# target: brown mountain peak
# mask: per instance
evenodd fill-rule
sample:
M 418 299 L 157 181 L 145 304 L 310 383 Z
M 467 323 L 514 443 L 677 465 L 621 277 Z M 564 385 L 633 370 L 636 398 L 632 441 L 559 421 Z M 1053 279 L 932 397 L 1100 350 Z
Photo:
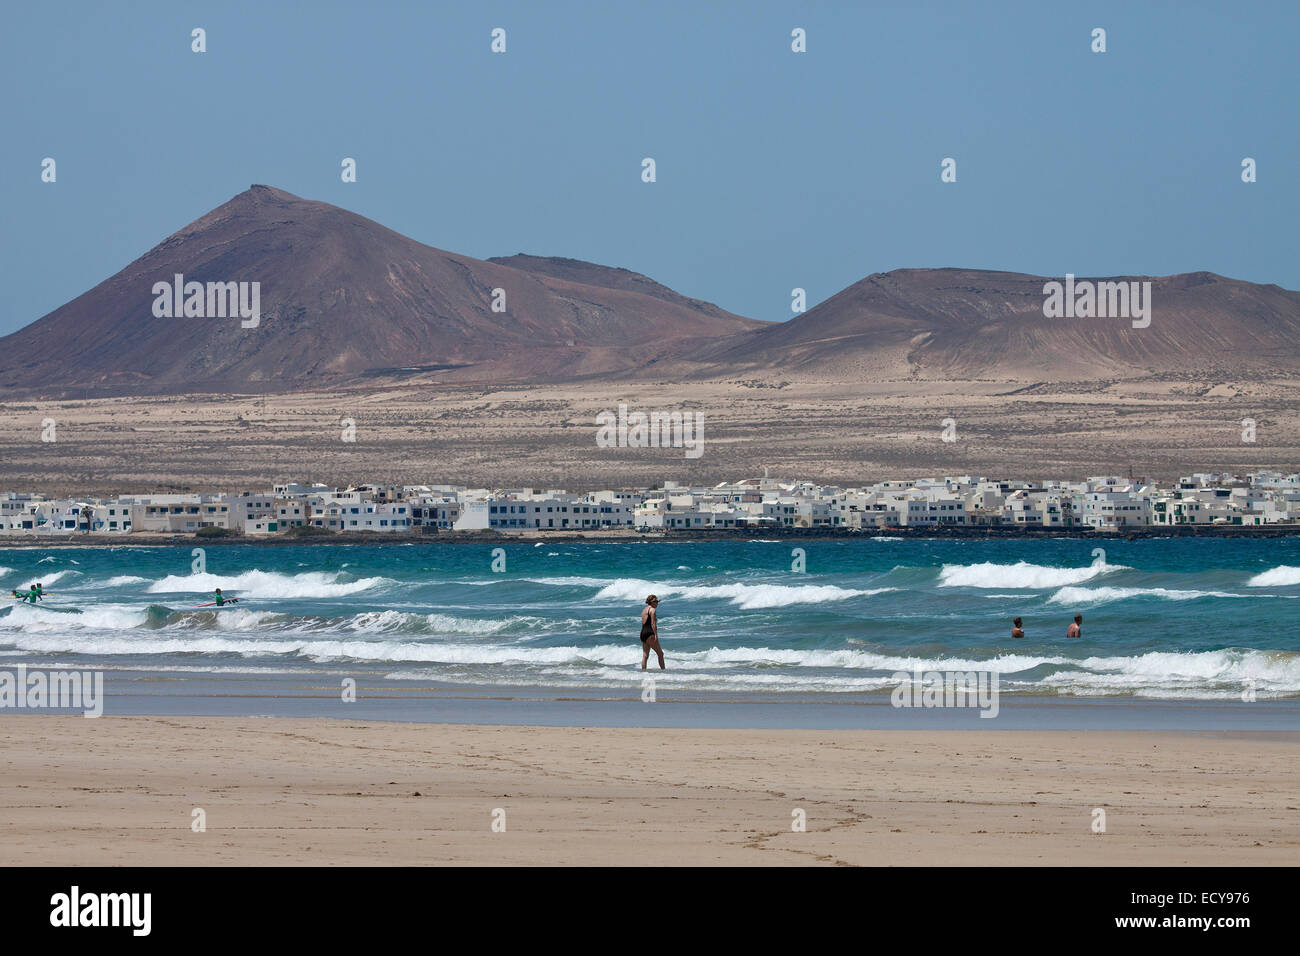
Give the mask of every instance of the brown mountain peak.
M 613 373 L 654 361 L 682 342 L 717 339 L 761 324 L 691 300 L 631 273 L 616 282 L 607 278 L 618 271 L 565 259 L 563 268 L 527 270 L 435 249 L 349 211 L 265 185 L 255 185 L 178 230 L 114 277 L 1 341 L 0 385 L 28 389 L 115 387 L 166 392 L 213 389 L 290 388 L 412 368 L 443 368 L 470 379 L 506 382 Z M 261 316 L 251 327 L 232 316 L 156 314 L 158 283 L 173 283 L 176 275 L 200 284 L 257 283 Z

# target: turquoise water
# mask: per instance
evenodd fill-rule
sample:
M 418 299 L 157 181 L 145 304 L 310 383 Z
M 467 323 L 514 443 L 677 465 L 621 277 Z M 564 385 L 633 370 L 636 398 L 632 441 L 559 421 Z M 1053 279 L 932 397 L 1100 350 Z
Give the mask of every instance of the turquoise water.
M 268 546 L 231 545 L 207 547 L 205 573 L 193 573 L 191 547 L 0 549 L 0 587 L 7 591 L 40 580 L 52 594 L 40 608 L 11 603 L 0 612 L 0 667 L 16 663 L 251 675 L 364 666 L 389 681 L 428 680 L 457 684 L 624 690 L 640 676 L 639 610 L 648 592 L 660 595 L 661 638 L 670 663 L 661 683 L 706 691 L 831 695 L 891 690 L 898 671 L 996 669 L 1004 694 L 1239 700 L 1247 681 L 1259 698 L 1300 697 L 1300 539 L 1155 539 L 1097 542 L 1082 538 L 1043 540 L 916 540 L 523 543 L 504 545 L 505 572 L 494 572 L 492 545 Z M 220 611 L 195 609 L 218 586 L 243 603 Z M 1084 614 L 1083 638 L 1066 641 L 1064 631 L 1075 613 Z M 1013 616 L 1025 618 L 1026 640 L 1009 638 Z M 795 547 L 805 550 L 806 573 L 791 571 Z

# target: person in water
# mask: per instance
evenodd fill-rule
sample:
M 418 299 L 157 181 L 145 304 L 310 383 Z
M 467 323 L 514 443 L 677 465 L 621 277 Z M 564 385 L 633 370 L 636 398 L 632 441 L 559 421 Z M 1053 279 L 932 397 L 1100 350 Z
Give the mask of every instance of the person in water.
M 1066 638 L 1080 638 L 1081 634 L 1082 614 L 1076 614 L 1072 623 L 1067 630 Z
M 1022 620 L 1020 617 L 1016 617 L 1013 621 L 1013 629 L 1011 633 L 1011 638 L 1021 639 L 1025 637 L 1025 633 L 1022 626 Z
M 43 588 L 43 584 L 39 583 L 35 583 L 35 594 L 38 600 L 43 601 L 44 595 Z
M 660 646 L 657 628 L 657 607 L 659 602 L 658 597 L 652 594 L 646 598 L 645 605 L 641 613 L 641 627 L 640 638 L 642 643 L 643 653 L 641 669 L 646 670 L 649 656 L 651 649 L 657 654 L 660 670 L 666 669 L 664 655 Z
M 228 603 L 236 603 L 238 599 L 236 598 L 226 598 L 224 597 L 220 588 L 215 588 L 215 604 L 220 607 Z

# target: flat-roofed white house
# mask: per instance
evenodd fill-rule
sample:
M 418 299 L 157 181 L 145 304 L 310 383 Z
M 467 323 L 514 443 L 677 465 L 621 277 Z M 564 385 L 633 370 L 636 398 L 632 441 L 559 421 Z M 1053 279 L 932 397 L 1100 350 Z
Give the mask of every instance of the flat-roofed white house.
M 222 495 L 190 495 L 172 494 L 168 495 L 134 496 L 130 501 L 132 528 L 138 532 L 194 532 L 203 527 L 232 528 L 230 506 Z
M 1021 526 L 1042 526 L 1042 514 L 1040 510 L 1041 493 L 1036 494 L 1023 490 L 1016 490 L 1007 495 L 1002 506 L 1003 523 Z
M 311 511 L 310 501 L 304 497 L 289 497 L 277 496 L 274 503 L 273 509 L 278 529 L 282 530 L 287 528 L 304 526 L 309 522 Z
M 592 513 L 595 518 L 594 527 L 632 527 L 634 520 L 635 511 L 642 498 L 641 494 L 628 492 L 599 491 L 585 495 L 584 500 L 596 507 Z
M 900 509 L 901 525 L 913 526 L 965 525 L 967 521 L 965 502 L 962 498 L 930 492 L 928 497 L 909 496 L 906 500 L 906 509 Z
M 241 531 L 248 531 L 254 523 L 264 526 L 268 522 L 276 522 L 276 498 L 274 494 L 244 492 L 226 499 L 229 509 L 229 527 Z
M 511 492 L 507 497 L 495 497 L 489 501 L 489 527 L 501 529 L 588 530 L 610 526 L 612 522 L 613 504 L 590 500 L 582 495 L 550 491 L 542 493 Z
M 89 503 L 73 499 L 54 499 L 39 503 L 35 509 L 36 524 L 34 529 L 35 533 L 40 535 L 84 533 L 91 531 L 92 511 Z
M 38 506 L 44 500 L 43 496 L 24 493 L 7 492 L 0 496 L 0 533 L 30 533 L 34 531 L 38 520 Z
M 273 486 L 272 493 L 277 497 L 285 498 L 327 494 L 335 490 L 326 485 L 319 483 L 305 484 L 292 482 Z
M 7 534 L 34 534 L 38 518 L 33 514 L 10 513 L 0 515 L 0 533 Z
M 391 502 L 357 501 L 328 503 L 314 509 L 309 521 L 312 526 L 338 531 L 365 531 L 387 533 L 408 531 L 412 529 L 410 507 L 408 502 Z
M 662 529 L 664 525 L 664 519 L 666 512 L 666 501 L 663 497 L 646 498 L 634 510 L 634 526 L 638 529 Z
M 1211 511 L 1206 504 L 1193 498 L 1184 499 L 1175 494 L 1155 496 L 1152 501 L 1152 523 L 1156 525 L 1207 525 L 1212 523 Z
M 461 531 L 474 530 L 485 530 L 489 528 L 489 504 L 487 498 L 462 498 L 454 494 L 422 494 L 409 500 L 413 527 L 432 527 L 441 530 Z
M 1141 493 L 1130 485 L 1096 486 L 1106 490 L 1093 490 L 1082 495 L 1082 521 L 1084 525 L 1099 530 L 1112 530 L 1145 527 L 1151 523 L 1151 501 L 1149 492 Z
M 90 513 L 90 531 L 97 533 L 128 533 L 132 531 L 132 526 L 129 506 L 116 500 L 96 503 L 86 506 Z

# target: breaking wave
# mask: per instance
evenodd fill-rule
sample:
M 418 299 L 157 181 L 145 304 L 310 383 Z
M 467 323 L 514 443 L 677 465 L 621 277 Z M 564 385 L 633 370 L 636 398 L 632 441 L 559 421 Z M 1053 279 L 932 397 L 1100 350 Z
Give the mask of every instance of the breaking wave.
M 688 600 L 726 599 L 741 609 L 761 609 L 833 601 L 841 601 L 857 597 L 867 597 L 898 589 L 894 588 L 851 589 L 830 585 L 729 584 L 723 585 L 691 585 L 656 583 L 639 579 L 619 579 L 606 585 L 594 597 L 598 600 L 619 600 L 639 603 L 652 592 L 660 597 L 670 596 Z
M 1282 565 L 1252 576 L 1247 582 L 1247 587 L 1275 587 L 1296 585 L 1300 584 L 1300 567 Z
M 939 586 L 1002 589 L 1037 589 L 1056 588 L 1080 583 L 1126 567 L 1099 562 L 1080 568 L 1062 568 L 1031 564 L 1023 561 L 1012 564 L 997 564 L 988 562 L 969 565 L 943 564 L 939 576 Z
M 1104 603 L 1141 597 L 1151 597 L 1168 600 L 1181 601 L 1208 597 L 1227 598 L 1238 598 L 1247 596 L 1228 592 L 1214 591 L 1169 589 L 1165 588 L 1107 587 L 1090 588 L 1076 587 L 1063 587 L 1048 599 L 1049 604 L 1071 605 L 1093 603 Z
M 292 575 L 254 570 L 231 576 L 208 573 L 187 575 L 170 575 L 151 585 L 147 590 L 151 593 L 180 593 L 199 594 L 210 593 L 216 588 L 237 593 L 241 597 L 264 598 L 322 598 L 347 596 L 393 583 L 389 578 L 369 577 L 346 581 L 344 572 L 306 572 Z

